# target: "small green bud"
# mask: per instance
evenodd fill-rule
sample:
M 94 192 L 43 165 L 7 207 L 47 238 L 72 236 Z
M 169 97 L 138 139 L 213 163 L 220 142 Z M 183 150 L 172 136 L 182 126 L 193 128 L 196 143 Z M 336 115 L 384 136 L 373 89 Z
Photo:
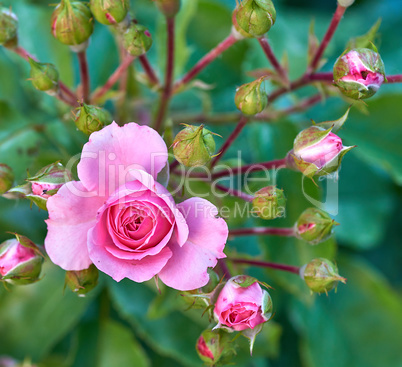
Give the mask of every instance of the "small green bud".
M 253 201 L 253 211 L 257 213 L 260 218 L 268 220 L 274 219 L 278 217 L 282 217 L 285 212 L 286 199 L 284 195 L 283 190 L 278 189 L 274 186 L 267 186 L 256 192 Z
M 204 128 L 204 125 L 197 126 L 185 125 L 186 127 L 176 135 L 173 144 L 173 152 L 176 159 L 182 164 L 188 167 L 192 167 L 203 166 L 210 161 L 215 150 L 215 143 L 212 132 Z
M 83 103 L 82 106 L 76 109 L 75 122 L 78 129 L 88 135 L 92 134 L 93 132 L 101 130 L 104 126 L 109 124 L 112 122 L 112 118 L 109 112 L 102 108 L 96 106 L 90 105 Z
M 57 70 L 53 64 L 47 63 L 39 63 L 29 57 L 29 62 L 31 66 L 30 76 L 33 86 L 38 90 L 50 93 L 55 93 L 58 89 L 59 74 Z
M 180 10 L 181 2 L 180 0 L 154 0 L 159 11 L 163 14 L 168 18 L 174 17 L 179 11 Z
M 1 195 L 8 191 L 13 185 L 14 179 L 14 175 L 12 170 L 8 165 L 1 163 L 0 164 L 0 195 Z
M 305 281 L 307 285 L 313 292 L 320 293 L 326 293 L 336 287 L 339 281 L 345 284 L 347 280 L 338 274 L 338 269 L 336 265 L 330 261 L 326 259 L 322 258 L 318 258 L 314 259 L 300 269 L 300 275 Z
M 239 28 L 248 34 L 254 37 L 262 37 L 272 27 L 276 19 L 276 10 L 271 0 L 244 0 L 239 5 L 236 12 L 236 22 Z
M 79 45 L 87 41 L 93 32 L 94 25 L 91 12 L 87 4 L 82 2 L 66 0 L 62 0 L 60 4 L 55 9 L 51 18 L 51 28 L 53 36 L 62 43 L 70 46 Z
M 304 240 L 309 243 L 313 245 L 319 244 L 327 239 L 331 236 L 333 227 L 334 225 L 338 225 L 328 214 L 323 211 L 316 208 L 308 208 L 301 214 L 296 223 L 295 228 L 295 233 L 297 237 Z
M 215 366 L 217 362 L 223 363 L 225 358 L 228 363 L 227 359 L 231 357 L 235 352 L 230 339 L 230 335 L 228 332 L 221 329 L 216 330 L 207 330 L 203 331 L 197 341 L 196 346 L 196 350 L 198 355 L 202 361 L 209 365 L 213 365 Z
M 262 90 L 261 85 L 265 77 L 262 77 L 254 81 L 243 85 L 238 88 L 235 95 L 235 102 L 236 106 L 243 114 L 248 115 L 254 115 L 263 111 L 266 106 L 268 101 L 266 91 Z
M 0 6 L 0 45 L 4 45 L 6 47 L 13 47 L 17 45 L 18 41 L 17 31 L 18 23 L 18 19 L 16 15 L 9 9 Z
M 127 15 L 130 5 L 128 0 L 90 0 L 90 9 L 94 16 L 96 20 L 102 24 L 106 25 L 110 25 L 117 24 L 123 21 Z
M 152 37 L 150 33 L 146 27 L 137 24 L 131 23 L 123 35 L 123 45 L 127 52 L 134 56 L 140 56 L 144 54 L 149 50 L 152 45 Z
M 5 281 L 11 284 L 20 285 L 30 284 L 38 280 L 41 270 L 43 260 L 43 256 L 37 246 L 30 240 L 26 237 L 15 233 L 16 239 L 7 240 L 0 245 L 0 280 Z
M 67 271 L 65 278 L 65 283 L 72 291 L 76 293 L 81 297 L 83 297 L 89 292 L 97 286 L 99 273 L 97 269 L 92 263 L 89 268 L 84 270 L 76 271 Z
M 356 48 L 358 49 L 353 49 L 339 57 L 335 63 L 333 71 L 334 75 L 334 81 L 342 93 L 348 97 L 355 99 L 364 99 L 373 96 L 378 90 L 384 81 L 385 77 L 384 63 L 378 53 L 368 48 Z

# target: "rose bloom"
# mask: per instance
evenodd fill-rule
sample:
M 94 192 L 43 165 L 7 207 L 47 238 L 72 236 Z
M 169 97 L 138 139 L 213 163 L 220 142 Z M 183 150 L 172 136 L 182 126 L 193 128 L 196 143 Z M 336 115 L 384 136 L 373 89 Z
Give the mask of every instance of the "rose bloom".
M 270 297 L 267 291 L 263 290 L 257 282 L 246 287 L 238 285 L 238 280 L 244 278 L 248 277 L 241 275 L 232 278 L 228 281 L 220 292 L 215 305 L 214 314 L 219 323 L 217 327 L 226 326 L 237 331 L 241 331 L 247 329 L 253 329 L 257 326 L 268 321 L 271 315 L 272 307 Z
M 192 290 L 208 284 L 207 268 L 216 266 L 217 259 L 225 257 L 223 250 L 228 234 L 227 223 L 221 218 L 217 218 L 218 209 L 206 200 L 194 197 L 176 205 L 170 193 L 156 181 L 156 175 L 167 165 L 167 147 L 158 133 L 149 127 L 130 123 L 120 127 L 114 123 L 90 135 L 88 143 L 84 145 L 80 162 L 77 168 L 80 181 L 72 181 L 62 186 L 58 193 L 48 199 L 47 207 L 49 212 L 48 229 L 45 246 L 50 259 L 65 270 L 76 271 L 88 268 L 92 263 L 99 269 L 117 281 L 127 278 L 137 282 L 143 282 L 157 275 L 166 285 L 179 290 Z

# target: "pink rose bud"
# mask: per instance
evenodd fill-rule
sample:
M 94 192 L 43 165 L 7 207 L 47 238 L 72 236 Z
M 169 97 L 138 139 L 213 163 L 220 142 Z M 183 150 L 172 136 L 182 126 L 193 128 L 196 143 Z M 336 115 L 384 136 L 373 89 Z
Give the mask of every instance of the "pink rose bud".
M 334 68 L 334 82 L 345 96 L 355 99 L 364 99 L 373 96 L 381 86 L 385 79 L 385 73 L 383 61 L 378 53 L 370 49 L 364 48 L 356 48 L 340 56 L 335 63 Z
M 43 257 L 38 248 L 31 240 L 23 236 L 16 234 L 16 239 L 7 240 L 0 245 L 0 279 L 9 283 L 19 285 L 29 284 L 37 281 L 40 274 L 43 260 Z
M 312 126 L 300 132 L 295 139 L 293 150 L 288 153 L 287 159 L 288 167 L 291 168 L 296 167 L 307 177 L 327 175 L 338 170 L 342 159 L 345 154 L 355 146 L 347 147 L 343 146 L 342 141 L 338 136 L 331 132 L 332 127 L 326 130 L 317 126 Z
M 12 187 L 14 180 L 14 175 L 12 170 L 8 165 L 0 163 L 0 195 L 4 194 L 6 192 Z
M 228 362 L 230 358 L 235 352 L 234 348 L 230 344 L 230 334 L 225 331 L 221 330 L 205 330 L 198 339 L 196 345 L 196 349 L 197 353 L 202 361 L 209 365 L 216 365 L 219 361 L 219 365 L 224 365 Z

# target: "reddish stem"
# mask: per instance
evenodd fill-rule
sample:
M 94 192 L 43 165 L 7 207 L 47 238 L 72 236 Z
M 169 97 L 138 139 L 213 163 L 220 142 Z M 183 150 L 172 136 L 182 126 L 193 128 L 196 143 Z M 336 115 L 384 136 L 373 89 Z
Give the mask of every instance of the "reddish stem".
M 190 81 L 197 75 L 215 59 L 226 50 L 235 43 L 236 43 L 237 39 L 231 34 L 229 36 L 208 53 L 201 59 L 197 63 L 181 80 L 174 85 L 174 91 L 176 91 L 182 86 L 186 84 Z
M 268 59 L 278 74 L 279 75 L 281 76 L 284 81 L 288 81 L 288 78 L 285 71 L 280 64 L 275 55 L 269 43 L 267 38 L 263 37 L 262 37 L 258 39 L 258 40 L 262 48 Z
M 388 83 L 397 83 L 402 82 L 402 74 L 398 74 L 400 75 L 394 75 L 386 76 L 387 82 Z
M 88 68 L 88 64 L 86 55 L 86 51 L 84 50 L 85 51 L 78 52 L 77 56 L 78 56 L 80 72 L 81 81 L 82 85 L 82 97 L 85 103 L 89 103 L 90 85 L 89 72 Z
M 241 132 L 247 123 L 249 119 L 242 115 L 239 122 L 238 123 L 235 128 L 224 143 L 219 153 L 212 160 L 211 165 L 211 169 L 212 169 L 228 149 Z
M 345 12 L 346 8 L 338 4 L 330 24 L 324 37 L 320 44 L 320 45 L 316 52 L 308 69 L 308 73 L 316 69 L 321 58 L 326 48 L 333 36 Z
M 266 235 L 281 236 L 292 237 L 295 235 L 294 230 L 293 228 L 284 228 L 264 227 L 255 227 L 251 228 L 244 228 L 232 229 L 229 231 L 229 235 L 232 236 L 239 236 L 260 235 Z
M 231 275 L 229 270 L 226 264 L 225 259 L 219 259 L 217 264 L 221 271 L 224 278 L 229 279 L 231 278 Z
M 325 73 L 315 73 L 310 75 L 309 78 L 310 81 L 322 81 L 329 82 L 333 83 L 334 81 L 332 72 L 329 72 Z
M 59 87 L 62 92 L 67 95 L 75 102 L 76 102 L 76 105 L 78 105 L 77 98 L 76 94 L 67 87 L 63 82 L 59 81 Z
M 135 57 L 131 55 L 127 55 L 120 65 L 118 67 L 113 73 L 102 87 L 97 91 L 93 94 L 92 99 L 93 100 L 95 101 L 100 99 L 105 93 L 107 93 L 120 78 L 125 72 L 131 64 L 135 58 Z
M 174 49 L 175 27 L 175 18 L 166 18 L 167 26 L 167 56 L 165 78 L 164 88 L 162 94 L 160 103 L 155 122 L 155 130 L 160 131 L 164 120 L 171 96 L 172 88 L 173 75 L 174 65 Z
M 138 58 L 142 66 L 144 71 L 148 77 L 149 81 L 154 85 L 159 84 L 159 81 L 154 71 L 145 54 L 138 57 Z
M 18 47 L 10 48 L 8 49 L 14 52 L 23 58 L 27 61 L 29 61 L 29 57 L 30 58 L 38 62 L 38 59 L 23 48 L 20 46 L 16 46 Z
M 285 271 L 297 274 L 301 273 L 300 272 L 300 267 L 299 267 L 283 264 L 254 260 L 240 259 L 228 258 L 226 259 L 234 263 L 253 265 L 261 267 L 268 267 L 273 269 Z
M 255 198 L 254 197 L 243 192 L 239 190 L 231 189 L 216 183 L 213 186 L 220 190 L 227 193 L 232 196 L 240 198 L 248 202 L 253 202 L 251 201 Z

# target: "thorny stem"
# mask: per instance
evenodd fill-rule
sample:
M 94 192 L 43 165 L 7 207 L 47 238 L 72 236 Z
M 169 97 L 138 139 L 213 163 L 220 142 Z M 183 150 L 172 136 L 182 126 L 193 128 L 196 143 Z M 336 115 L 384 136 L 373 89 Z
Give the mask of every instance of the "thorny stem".
M 345 12 L 346 8 L 338 4 L 330 24 L 325 35 L 321 42 L 319 47 L 316 52 L 307 71 L 308 75 L 317 68 L 319 62 L 326 48 L 333 36 Z
M 284 82 L 287 82 L 288 80 L 287 74 L 280 64 L 275 55 L 266 37 L 262 37 L 258 39 L 258 40 L 265 54 L 279 76 L 281 76 Z
M 251 228 L 245 228 L 231 229 L 229 232 L 229 236 L 239 236 L 260 235 L 266 235 L 281 236 L 292 237 L 296 234 L 295 233 L 293 228 L 285 228 L 265 227 L 255 227 Z
M 226 38 L 213 49 L 209 52 L 200 60 L 198 62 L 183 78 L 174 85 L 173 90 L 174 92 L 181 88 L 181 87 L 189 82 L 197 75 L 214 60 L 238 40 L 231 34 Z
M 139 55 L 138 59 L 142 66 L 144 71 L 148 77 L 149 81 L 153 84 L 155 85 L 159 84 L 159 81 L 156 75 L 145 54 L 140 56 Z
M 172 91 L 173 72 L 174 66 L 174 55 L 175 19 L 174 17 L 166 19 L 167 25 L 167 56 L 165 78 L 164 88 L 162 92 L 159 108 L 157 114 L 155 121 L 155 130 L 159 132 L 161 129 L 170 100 Z
M 227 258 L 227 260 L 233 262 L 233 263 L 244 264 L 252 265 L 262 267 L 268 267 L 273 269 L 285 271 L 290 272 L 295 274 L 299 274 L 300 272 L 300 267 L 293 266 L 289 265 L 270 262 L 254 260 L 241 259 L 231 258 Z
M 228 188 L 222 185 L 218 184 L 215 183 L 214 186 L 215 188 L 219 189 L 219 190 L 227 193 L 232 196 L 240 198 L 248 202 L 253 202 L 251 201 L 255 198 L 254 197 L 243 192 L 239 190 L 233 189 Z
M 94 93 L 91 99 L 95 101 L 100 99 L 115 84 L 125 72 L 131 64 L 135 58 L 135 57 L 131 55 L 127 55 L 120 65 L 118 67 L 109 78 L 106 82 L 99 90 Z
M 82 97 L 85 103 L 89 103 L 90 85 L 89 75 L 88 64 L 86 54 L 86 50 L 83 51 L 79 52 L 78 52 L 77 56 L 78 56 L 79 63 L 80 75 L 82 86 Z

